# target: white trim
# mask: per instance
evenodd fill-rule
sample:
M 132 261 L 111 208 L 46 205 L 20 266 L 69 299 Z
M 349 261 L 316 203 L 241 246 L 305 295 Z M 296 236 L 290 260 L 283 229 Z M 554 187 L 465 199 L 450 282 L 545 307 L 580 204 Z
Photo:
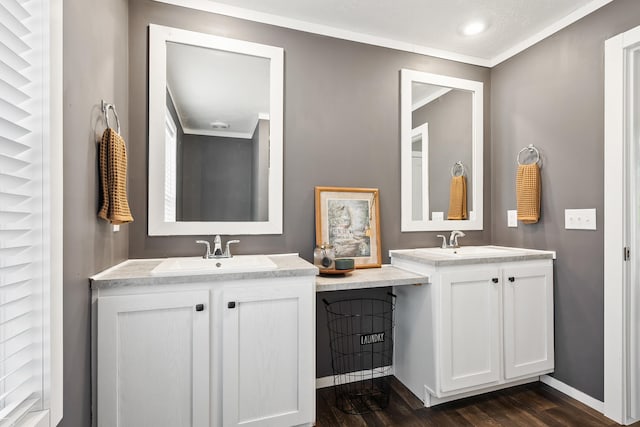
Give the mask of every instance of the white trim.
M 631 114 L 626 108 L 629 104 L 625 93 L 630 89 L 625 85 L 630 81 L 626 60 L 628 48 L 635 46 L 640 42 L 640 26 L 605 41 L 605 79 L 604 120 L 605 126 L 604 159 L 605 168 L 604 187 L 623 189 L 623 191 L 606 191 L 604 197 L 604 400 L 604 415 L 621 424 L 626 424 L 636 421 L 630 418 L 630 390 L 629 383 L 631 356 L 629 348 L 630 328 L 629 268 L 623 257 L 623 248 L 633 243 L 627 229 L 629 207 L 627 199 L 629 192 L 629 141 L 627 117 Z
M 391 364 L 390 366 L 381 367 L 374 370 L 364 370 L 336 376 L 332 375 L 318 378 L 316 378 L 316 389 L 326 388 L 334 386 L 336 377 L 338 378 L 338 384 L 345 384 L 358 381 L 354 379 L 360 376 L 368 378 L 377 378 L 389 375 L 395 375 L 394 368 Z
M 599 412 L 604 414 L 604 402 L 598 400 L 548 375 L 544 375 L 540 376 L 540 382 L 541 382 L 582 403 Z
M 50 210 L 50 262 L 49 327 L 50 336 L 48 342 L 49 364 L 48 375 L 45 375 L 45 385 L 49 385 L 49 425 L 57 426 L 63 417 L 63 53 L 63 0 L 49 0 L 49 41 L 50 45 L 49 60 L 49 132 Z
M 490 69 L 525 50 L 539 42 L 556 33 L 595 11 L 614 0 L 593 0 L 570 14 L 546 27 L 534 35 L 515 45 L 492 58 L 489 62 Z
M 237 18 L 326 36 L 346 40 L 418 54 L 425 55 L 490 68 L 495 66 L 570 25 L 614 0 L 594 0 L 566 16 L 546 27 L 534 35 L 520 42 L 491 58 L 485 58 L 461 54 L 445 50 L 352 31 L 345 30 L 338 28 L 256 11 L 207 0 L 154 0 L 159 2 Z

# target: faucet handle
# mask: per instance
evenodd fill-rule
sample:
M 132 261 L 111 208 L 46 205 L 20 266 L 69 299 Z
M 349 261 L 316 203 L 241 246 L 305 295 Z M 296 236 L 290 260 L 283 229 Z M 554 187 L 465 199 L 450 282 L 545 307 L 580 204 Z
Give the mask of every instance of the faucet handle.
M 196 243 L 206 245 L 206 251 L 203 257 L 205 259 L 206 259 L 210 258 L 211 254 L 210 248 L 210 244 L 208 241 L 202 240 L 197 240 Z
M 446 249 L 447 247 L 447 240 L 445 236 L 443 235 L 439 235 L 435 236 L 438 238 L 442 238 L 442 243 L 441 248 Z
M 230 250 L 230 244 L 235 244 L 240 243 L 240 240 L 230 240 L 226 242 L 226 246 L 224 256 L 227 257 L 231 258 L 232 256 Z

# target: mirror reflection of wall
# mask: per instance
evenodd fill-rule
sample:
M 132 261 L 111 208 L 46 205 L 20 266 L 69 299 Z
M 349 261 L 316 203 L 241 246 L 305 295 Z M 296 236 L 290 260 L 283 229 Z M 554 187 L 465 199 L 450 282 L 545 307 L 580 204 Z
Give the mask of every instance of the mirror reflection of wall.
M 429 144 L 424 146 L 424 156 L 417 156 L 416 152 L 422 152 L 422 146 L 418 151 L 418 145 L 414 139 L 412 148 L 414 163 L 419 158 L 426 162 L 426 175 L 422 179 L 428 193 L 428 205 L 424 207 L 424 212 L 443 212 L 445 219 L 449 207 L 451 168 L 458 160 L 464 164 L 468 194 L 472 194 L 472 182 L 468 178 L 472 172 L 472 92 L 413 81 L 412 86 L 412 116 L 411 125 L 413 130 L 422 129 L 424 125 L 428 125 L 427 138 L 421 137 L 420 141 L 428 139 Z M 422 212 L 418 207 L 423 205 L 422 197 L 413 197 L 413 220 L 422 220 Z M 467 206 L 470 212 L 473 208 L 472 201 L 467 198 Z M 414 183 L 417 179 L 418 166 L 414 165 Z M 420 189 L 414 189 L 418 194 Z M 426 132 L 420 131 L 420 135 Z
M 269 88 L 269 59 L 167 41 L 167 135 L 171 135 L 171 128 L 175 127 L 175 142 L 168 141 L 165 169 L 168 175 L 165 184 L 165 219 L 170 219 L 172 206 L 175 202 L 175 221 L 266 221 L 268 217 Z M 170 153 L 170 145 L 176 153 Z

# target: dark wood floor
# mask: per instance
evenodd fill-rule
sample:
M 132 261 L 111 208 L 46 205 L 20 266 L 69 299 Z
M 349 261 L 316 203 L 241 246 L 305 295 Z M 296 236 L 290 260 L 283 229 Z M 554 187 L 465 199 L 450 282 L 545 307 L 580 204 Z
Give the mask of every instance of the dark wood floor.
M 396 379 L 392 377 L 390 400 L 389 406 L 385 410 L 362 415 L 347 415 L 334 407 L 335 397 L 333 388 L 317 389 L 317 427 L 340 426 L 392 426 L 396 427 L 405 426 L 449 426 L 453 427 L 468 426 L 574 426 L 578 427 L 601 426 L 617 426 L 618 424 L 606 418 L 602 414 L 542 383 L 537 382 L 443 404 L 432 408 L 425 408 L 420 401 Z

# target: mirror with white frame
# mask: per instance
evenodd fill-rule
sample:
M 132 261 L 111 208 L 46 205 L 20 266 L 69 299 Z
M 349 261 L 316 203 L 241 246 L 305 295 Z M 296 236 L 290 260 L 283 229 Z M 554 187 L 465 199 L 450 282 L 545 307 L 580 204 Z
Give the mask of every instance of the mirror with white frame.
M 401 231 L 483 230 L 483 83 L 474 81 L 405 69 L 401 69 Z
M 148 235 L 265 234 L 282 234 L 283 88 L 283 48 L 276 47 L 152 24 L 149 28 L 149 175 Z

